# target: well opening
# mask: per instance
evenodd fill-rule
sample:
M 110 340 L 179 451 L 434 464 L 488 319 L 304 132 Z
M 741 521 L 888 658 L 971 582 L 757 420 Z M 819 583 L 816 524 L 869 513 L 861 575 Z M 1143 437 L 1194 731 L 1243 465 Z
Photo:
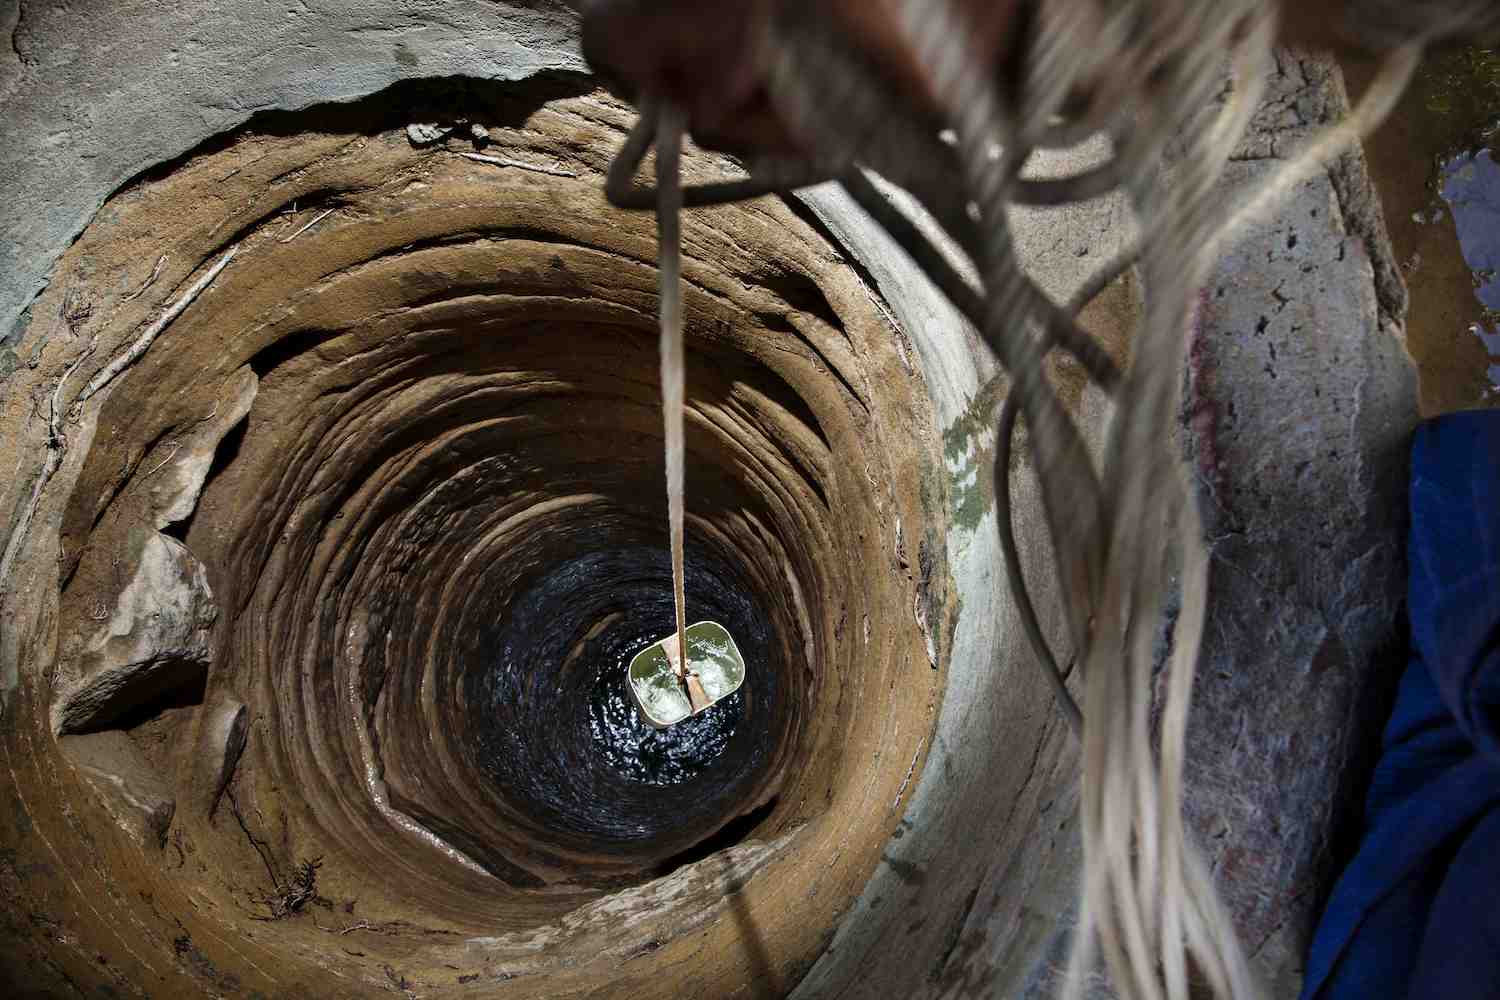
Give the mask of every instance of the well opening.
M 686 222 L 688 615 L 728 625 L 748 660 L 745 689 L 693 722 L 658 734 L 635 715 L 622 684 L 628 658 L 672 627 L 656 329 L 655 221 L 607 208 L 599 180 L 632 112 L 600 93 L 560 97 L 547 96 L 446 112 L 467 125 L 432 143 L 370 119 L 394 114 L 378 101 L 308 113 L 306 129 L 249 127 L 131 185 L 79 242 L 77 263 L 117 329 L 234 256 L 160 340 L 108 386 L 62 520 L 63 633 L 54 717 L 82 716 L 101 682 L 94 607 L 117 605 L 141 566 L 167 562 L 207 609 L 192 648 L 168 652 L 199 679 L 193 703 L 161 716 L 148 747 L 107 712 L 90 717 L 177 805 L 147 857 L 193 858 L 161 875 L 281 960 L 365 975 L 375 951 L 417 967 L 458 963 L 486 981 L 601 962 L 600 937 L 668 963 L 691 927 L 726 936 L 724 953 L 692 973 L 712 980 L 750 963 L 779 976 L 808 967 L 878 861 L 930 741 L 949 604 L 937 439 L 907 343 L 804 209 L 775 199 L 698 214 Z M 275 914 L 275 892 L 316 861 L 316 905 L 379 929 L 361 958 L 328 956 L 317 930 Z M 127 300 L 113 293 L 164 238 L 174 241 L 160 291 Z M 754 917 L 761 946 L 748 952 L 725 892 Z M 730 164 L 695 153 L 688 171 L 723 172 Z M 630 917 L 606 928 L 588 914 L 600 905 Z M 158 668 L 134 665 L 121 683 L 127 690 Z

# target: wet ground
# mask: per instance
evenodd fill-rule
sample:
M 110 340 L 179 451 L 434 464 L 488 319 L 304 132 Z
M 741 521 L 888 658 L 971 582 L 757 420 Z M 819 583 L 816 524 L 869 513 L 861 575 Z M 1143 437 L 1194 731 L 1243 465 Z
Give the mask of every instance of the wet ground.
M 1500 406 L 1500 258 L 1500 123 L 1500 51 L 1469 47 L 1430 54 L 1392 116 L 1365 144 L 1368 163 L 1383 204 L 1393 246 L 1409 287 L 1408 348 L 1419 370 L 1422 415 L 1427 416 L 1469 408 Z M 1372 75 L 1372 67 L 1347 62 L 1344 67 L 1351 95 L 1357 99 Z

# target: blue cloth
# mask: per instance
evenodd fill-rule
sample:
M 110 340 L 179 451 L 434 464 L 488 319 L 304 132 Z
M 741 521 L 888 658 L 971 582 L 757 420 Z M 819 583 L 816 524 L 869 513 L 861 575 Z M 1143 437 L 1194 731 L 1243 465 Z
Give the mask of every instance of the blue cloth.
M 1452 414 L 1423 424 L 1416 433 L 1411 457 L 1408 607 L 1412 630 L 1412 659 L 1404 673 L 1366 801 L 1364 832 L 1356 854 L 1336 884 L 1310 947 L 1302 995 L 1305 1000 L 1349 1000 L 1382 997 L 1441 997 L 1445 1000 L 1500 999 L 1500 410 Z

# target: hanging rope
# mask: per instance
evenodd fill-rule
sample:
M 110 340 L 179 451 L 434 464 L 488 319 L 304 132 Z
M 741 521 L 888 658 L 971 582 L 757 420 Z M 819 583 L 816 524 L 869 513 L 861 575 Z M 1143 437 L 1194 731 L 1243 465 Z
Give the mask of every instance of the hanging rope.
M 685 471 L 684 410 L 685 402 L 685 364 L 681 288 L 681 251 L 680 218 L 683 198 L 680 180 L 680 160 L 684 123 L 680 110 L 667 106 L 653 113 L 658 132 L 656 169 L 658 180 L 656 210 L 658 230 L 660 297 L 660 359 L 671 570 L 674 607 L 677 673 L 687 686 L 689 663 L 685 632 L 686 626 L 684 569 Z M 692 698 L 692 709 L 698 710 L 696 698 Z
M 999 537 L 1008 585 L 1033 651 L 1064 715 L 1081 741 L 1083 893 L 1065 993 L 1075 998 L 1101 956 L 1122 995 L 1144 999 L 1189 997 L 1189 968 L 1219 997 L 1259 996 L 1232 924 L 1181 819 L 1186 719 L 1205 613 L 1207 554 L 1183 463 L 1172 447 L 1192 304 L 1219 249 L 1237 232 L 1380 121 L 1409 79 L 1421 46 L 1412 42 L 1394 52 L 1358 109 L 1231 206 L 1219 187 L 1228 158 L 1247 128 L 1271 67 L 1275 8 L 1258 0 L 1042 0 L 1022 5 L 1019 68 L 998 75 L 988 52 L 971 50 L 963 15 L 951 0 L 893 0 L 904 40 L 928 74 L 938 111 L 917 105 L 848 40 L 819 3 L 779 2 L 755 41 L 776 112 L 813 153 L 805 161 L 774 158 L 750 162 L 747 178 L 683 188 L 681 205 L 713 205 L 836 179 L 976 328 L 1008 379 L 998 418 L 995 483 Z M 1054 302 L 1023 272 L 1009 227 L 1009 206 L 1065 204 L 1123 191 L 1137 216 L 1140 243 L 1100 269 L 1065 303 Z M 1022 418 L 1041 490 L 1073 663 L 1082 666 L 1084 695 L 1080 711 L 1041 629 L 1018 562 L 1011 516 L 1009 469 L 1015 423 Z M 1044 360 L 1055 346 L 1067 351 L 1111 398 L 1115 412 L 1101 467 L 1095 468 L 1077 426 L 1046 378 Z M 1100 290 L 1135 266 L 1145 289 L 1144 318 L 1130 339 L 1132 362 L 1125 373 L 1078 324 L 1078 313 Z M 648 105 L 608 174 L 607 195 L 616 206 L 647 209 L 662 195 L 633 182 L 659 121 Z M 981 288 L 973 287 L 863 173 L 866 168 L 907 189 L 978 268 Z M 1037 150 L 1069 146 L 1102 132 L 1113 152 L 1104 164 L 1069 178 L 1033 181 L 1020 176 Z M 1152 682 L 1164 597 L 1175 585 L 1181 604 L 1172 631 L 1160 732 L 1151 732 Z M 1494 26 L 1494 4 L 1446 0 L 1441 13 L 1416 31 Z M 1399 22 L 1409 20 L 1395 0 L 1377 0 Z M 1175 168 L 1168 184 L 1161 163 L 1170 153 Z M 945 127 L 957 137 L 952 147 L 938 137 Z

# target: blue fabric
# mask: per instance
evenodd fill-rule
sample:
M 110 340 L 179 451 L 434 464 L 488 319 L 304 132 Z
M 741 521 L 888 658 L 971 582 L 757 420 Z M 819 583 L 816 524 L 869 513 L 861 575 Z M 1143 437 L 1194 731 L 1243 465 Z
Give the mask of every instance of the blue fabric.
M 1416 433 L 1411 459 L 1408 599 L 1413 656 L 1403 676 L 1365 804 L 1365 828 L 1357 853 L 1335 886 L 1310 948 L 1302 995 L 1305 1000 L 1348 1000 L 1378 997 L 1500 998 L 1500 410 L 1452 414 L 1423 424 Z

